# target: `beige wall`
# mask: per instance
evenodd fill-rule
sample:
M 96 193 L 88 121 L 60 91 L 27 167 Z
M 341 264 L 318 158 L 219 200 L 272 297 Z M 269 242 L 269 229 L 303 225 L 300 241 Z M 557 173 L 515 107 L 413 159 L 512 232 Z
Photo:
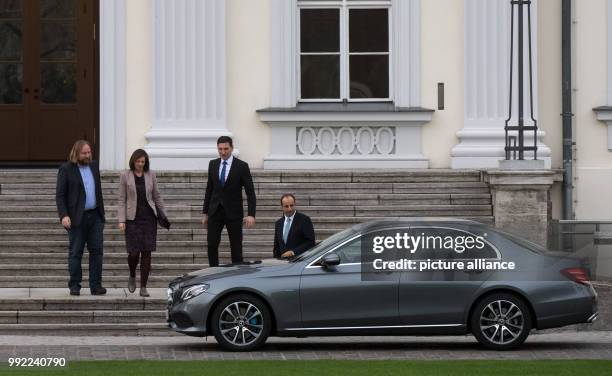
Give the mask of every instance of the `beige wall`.
M 152 118 L 152 53 L 151 48 L 152 44 L 151 23 L 152 2 L 148 0 L 128 0 L 127 4 L 126 35 L 126 58 L 127 62 L 126 73 L 126 157 L 125 167 L 127 167 L 130 155 L 135 149 L 144 147 L 146 143 L 145 135 L 150 129 Z
M 537 73 L 538 77 L 538 125 L 545 133 L 544 142 L 551 150 L 551 167 L 555 169 L 563 169 L 562 142 L 562 119 L 560 115 L 562 111 L 562 92 L 561 79 L 562 75 L 561 58 L 562 49 L 560 40 L 561 32 L 561 2 L 556 0 L 538 0 L 538 27 L 537 31 L 538 63 Z M 559 220 L 562 216 L 563 195 L 562 190 L 562 183 L 555 183 L 551 190 L 550 197 L 552 204 L 552 217 Z
M 423 137 L 423 148 L 424 154 L 430 161 L 430 168 L 450 168 L 450 153 L 452 148 L 458 141 L 456 134 L 463 127 L 464 109 L 463 90 L 464 80 L 464 25 L 463 0 L 424 0 L 420 3 L 422 8 L 421 29 L 421 47 L 422 53 L 421 64 L 422 78 L 421 83 L 422 99 L 421 106 L 426 108 L 437 109 L 437 84 L 442 81 L 445 85 L 445 110 L 435 112 L 432 121 L 424 126 Z
M 239 149 L 241 159 L 246 160 L 252 167 L 261 168 L 263 164 L 263 158 L 269 154 L 270 146 L 270 130 L 268 126 L 260 122 L 256 113 L 257 109 L 268 107 L 270 102 L 271 37 L 270 32 L 270 0 L 228 0 L 226 4 L 227 26 L 226 30 L 228 69 L 228 128 L 234 136 L 235 147 Z
M 538 0 L 538 28 L 537 32 L 538 60 L 538 125 L 545 133 L 544 142 L 551 150 L 551 168 L 563 168 L 562 153 L 562 119 L 560 115 L 562 111 L 562 92 L 561 79 L 562 75 L 561 58 L 561 2 L 557 0 Z
M 612 183 L 612 152 L 607 149 L 607 127 L 605 123 L 596 120 L 593 108 L 607 103 L 607 11 L 607 0 L 590 0 L 588 1 L 575 1 L 575 57 L 574 61 L 576 94 L 574 98 L 575 110 L 576 171 L 575 192 L 576 205 L 575 210 L 577 219 L 612 219 L 612 198 L 610 194 Z

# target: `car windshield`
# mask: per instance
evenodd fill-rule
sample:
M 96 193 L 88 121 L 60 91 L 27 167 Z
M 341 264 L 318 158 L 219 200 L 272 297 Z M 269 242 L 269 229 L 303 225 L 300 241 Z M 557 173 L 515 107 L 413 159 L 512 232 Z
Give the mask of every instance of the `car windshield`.
M 292 262 L 296 262 L 304 260 L 310 258 L 310 257 L 319 253 L 330 246 L 337 243 L 342 240 L 346 238 L 351 234 L 355 233 L 355 230 L 351 227 L 346 229 L 327 238 L 314 247 L 307 251 L 295 257 L 290 260 Z

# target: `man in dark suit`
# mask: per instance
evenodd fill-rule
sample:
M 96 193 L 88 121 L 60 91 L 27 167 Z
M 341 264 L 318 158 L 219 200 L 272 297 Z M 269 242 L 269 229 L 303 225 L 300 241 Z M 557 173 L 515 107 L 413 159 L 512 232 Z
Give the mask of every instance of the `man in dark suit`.
M 311 248 L 315 245 L 315 235 L 313 225 L 311 219 L 306 215 L 296 211 L 295 202 L 295 197 L 291 194 L 286 194 L 281 197 L 281 203 L 283 215 L 275 224 L 274 247 L 273 252 L 275 258 L 289 258 L 300 254 Z
M 204 198 L 202 223 L 208 228 L 207 236 L 209 267 L 219 266 L 218 255 L 218 248 L 223 227 L 226 227 L 230 242 L 232 263 L 239 263 L 243 261 L 242 250 L 242 238 L 243 218 L 247 228 L 252 228 L 255 224 L 256 200 L 254 187 L 249 167 L 247 163 L 232 156 L 233 142 L 229 136 L 221 136 L 217 141 L 217 147 L 220 158 L 210 161 L 208 169 L 208 179 Z M 242 192 L 243 186 L 247 196 L 248 216 L 244 219 Z
M 106 289 L 102 287 L 103 245 L 103 232 L 105 220 L 104 207 L 98 163 L 92 160 L 92 149 L 90 143 L 84 140 L 79 140 L 74 145 L 70 153 L 69 160 L 60 167 L 57 178 L 56 195 L 56 204 L 61 223 L 68 232 L 69 238 L 69 252 L 68 265 L 70 277 L 68 285 L 71 295 L 80 295 L 82 276 L 81 262 L 84 249 L 86 243 L 89 253 L 89 287 L 92 295 L 102 295 L 106 293 Z

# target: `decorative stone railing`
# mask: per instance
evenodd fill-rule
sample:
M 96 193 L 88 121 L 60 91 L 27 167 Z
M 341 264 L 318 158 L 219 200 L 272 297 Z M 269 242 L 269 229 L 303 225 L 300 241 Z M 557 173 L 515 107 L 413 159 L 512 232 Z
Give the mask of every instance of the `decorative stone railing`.
M 264 159 L 264 169 L 363 168 L 428 168 L 428 160 L 422 153 L 422 127 L 431 120 L 432 111 L 424 109 L 395 109 L 391 111 L 320 111 L 296 109 L 267 109 L 259 111 L 260 119 L 271 127 L 272 139 L 270 154 Z

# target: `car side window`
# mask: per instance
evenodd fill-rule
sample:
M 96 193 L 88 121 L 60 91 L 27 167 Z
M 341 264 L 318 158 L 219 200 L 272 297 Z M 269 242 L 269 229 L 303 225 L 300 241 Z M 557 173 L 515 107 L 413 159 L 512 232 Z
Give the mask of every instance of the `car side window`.
M 340 258 L 340 264 L 357 263 L 361 263 L 361 238 L 358 238 L 342 246 L 334 251 Z

